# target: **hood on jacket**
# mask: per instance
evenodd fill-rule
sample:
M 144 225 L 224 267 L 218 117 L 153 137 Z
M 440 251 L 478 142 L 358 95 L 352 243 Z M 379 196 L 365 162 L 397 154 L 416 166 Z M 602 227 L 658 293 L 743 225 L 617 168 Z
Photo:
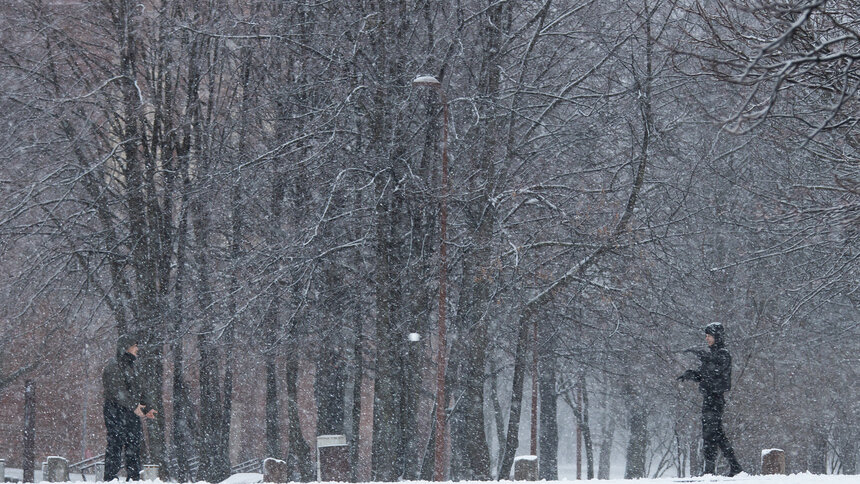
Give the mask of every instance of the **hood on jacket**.
M 713 346 L 716 347 L 722 347 L 725 343 L 725 329 L 723 325 L 719 322 L 712 322 L 706 326 L 704 330 L 706 334 L 713 335 L 715 342 Z
M 138 339 L 136 335 L 132 334 L 123 334 L 118 338 L 116 352 L 117 356 L 121 356 L 125 354 L 128 349 L 138 343 Z

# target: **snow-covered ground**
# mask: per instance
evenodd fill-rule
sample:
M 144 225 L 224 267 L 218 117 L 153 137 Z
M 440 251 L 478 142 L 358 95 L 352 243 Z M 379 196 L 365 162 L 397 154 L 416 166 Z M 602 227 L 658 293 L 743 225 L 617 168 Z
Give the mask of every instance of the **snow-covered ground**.
M 594 480 L 595 484 L 669 484 L 678 482 L 691 483 L 762 484 L 860 484 L 860 475 L 815 475 L 807 473 L 788 475 L 752 476 L 744 474 L 731 478 L 722 476 L 710 476 L 690 478 L 673 478 L 639 479 L 635 480 L 613 479 L 600 481 Z M 243 473 L 232 476 L 219 484 L 257 484 L 262 482 L 262 474 L 256 473 Z M 570 480 L 562 480 L 558 481 L 541 481 L 541 484 L 572 484 L 580 481 Z M 20 469 L 6 469 L 6 477 L 20 478 Z M 461 481 L 457 484 L 487 484 L 483 481 Z M 72 482 L 81 483 L 80 474 L 71 475 Z M 160 484 L 162 481 L 138 481 L 142 484 Z M 414 484 L 434 484 L 428 481 L 414 481 Z M 36 480 L 40 481 L 42 472 L 36 471 Z M 515 481 L 500 481 L 504 483 L 510 483 Z M 92 476 L 87 476 L 91 482 Z
M 763 484 L 860 484 L 860 475 L 816 475 L 806 473 L 790 475 L 752 476 L 745 474 L 733 477 L 713 476 L 690 478 L 666 478 L 627 480 L 623 479 L 613 479 L 600 481 L 594 480 L 595 484 L 669 484 L 677 482 L 702 483 Z M 238 478 L 243 475 L 246 479 L 253 477 L 252 473 L 234 476 L 224 483 L 231 484 L 252 484 L 261 481 L 262 475 L 256 474 L 258 480 L 242 480 Z M 572 484 L 582 481 L 568 480 L 558 481 L 541 481 L 541 484 Z M 461 481 L 457 484 L 487 484 L 481 481 Z M 434 484 L 427 481 L 415 481 L 415 484 Z M 510 483 L 516 481 L 500 481 Z

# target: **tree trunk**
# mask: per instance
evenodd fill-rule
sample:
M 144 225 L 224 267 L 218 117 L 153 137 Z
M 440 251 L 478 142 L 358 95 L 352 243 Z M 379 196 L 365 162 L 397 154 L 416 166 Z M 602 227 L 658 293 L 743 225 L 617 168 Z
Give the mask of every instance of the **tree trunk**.
M 148 439 L 145 446 L 146 450 L 142 463 L 159 465 L 159 475 L 164 477 L 167 469 L 165 454 L 164 429 L 164 420 L 162 387 L 164 367 L 164 344 L 150 344 L 140 352 L 146 355 L 138 361 L 143 367 L 141 373 L 145 375 L 144 379 L 152 383 L 144 386 L 144 393 L 147 399 L 155 409 L 159 410 L 154 419 L 146 419 L 143 423 L 146 427 Z M 159 335 L 159 340 L 163 340 L 163 336 L 159 333 L 155 333 Z
M 401 402 L 401 426 L 403 462 L 403 478 L 407 480 L 420 480 L 421 464 L 421 457 L 423 450 L 423 441 L 419 439 L 418 426 L 419 406 L 422 389 L 421 367 L 424 345 L 423 340 L 406 343 L 402 350 L 401 359 L 402 363 Z M 417 324 L 416 318 L 410 318 L 412 322 L 408 332 L 421 334 Z M 420 282 L 415 280 L 416 285 Z
M 495 205 L 491 203 L 496 185 L 495 163 L 502 145 L 497 142 L 501 117 L 498 112 L 501 69 L 498 60 L 508 24 L 505 20 L 510 7 L 503 3 L 490 6 L 481 22 L 481 65 L 478 89 L 481 101 L 478 107 L 483 121 L 478 126 L 478 139 L 473 176 L 469 177 L 469 190 L 476 194 L 474 201 L 467 206 L 466 213 L 472 243 L 465 250 L 462 289 L 457 328 L 460 338 L 461 373 L 458 383 L 462 392 L 456 420 L 452 414 L 452 434 L 457 425 L 459 438 L 452 438 L 452 460 L 460 460 L 460 477 L 467 480 L 487 480 L 491 478 L 489 447 L 485 430 L 485 394 L 487 348 L 490 342 L 488 313 L 497 269 L 494 265 L 493 236 L 496 222 Z
M 609 479 L 611 467 L 611 458 L 614 436 L 615 418 L 611 410 L 606 414 L 606 424 L 604 425 L 600 448 L 600 453 L 598 461 L 598 469 L 597 478 L 603 480 Z
M 690 477 L 696 477 L 702 475 L 703 465 L 700 458 L 700 450 L 701 438 L 694 438 L 689 445 Z
M 227 301 L 226 327 L 223 332 L 223 346 L 224 372 L 221 429 L 223 436 L 219 453 L 222 457 L 222 471 L 229 476 L 231 472 L 230 453 L 230 441 L 235 354 L 235 330 L 238 323 L 237 297 L 241 288 L 239 272 L 241 265 L 242 247 L 244 240 L 244 206 L 241 168 L 238 175 L 230 181 L 230 250 L 229 295 Z M 250 47 L 242 47 L 241 79 L 242 95 L 241 120 L 238 147 L 239 159 L 246 162 L 252 158 L 248 152 L 247 142 L 250 125 L 248 114 L 252 109 L 252 97 L 253 91 L 250 86 L 251 64 L 253 57 Z
M 265 349 L 264 353 L 266 372 L 266 428 L 265 432 L 267 457 L 281 459 L 283 455 L 280 421 L 280 409 L 276 357 L 279 351 L 282 328 L 280 310 L 281 296 L 278 290 L 280 280 L 276 274 L 266 292 L 266 299 L 268 303 L 263 319 L 262 342 Z M 282 207 L 286 189 L 286 180 L 284 175 L 277 171 L 271 177 L 271 198 L 269 202 L 270 215 L 275 224 L 266 231 L 266 237 L 271 245 L 277 244 L 280 233 L 278 228 L 282 222 Z M 282 117 L 287 113 L 281 112 Z M 285 132 L 280 135 L 286 136 Z
M 580 377 L 580 384 L 582 400 L 582 427 L 586 453 L 587 471 L 587 479 L 594 479 L 594 448 L 589 417 L 589 404 L 587 387 L 584 375 Z
M 187 482 L 196 477 L 191 475 L 191 470 L 188 463 L 193 454 L 192 450 L 195 442 L 192 410 L 188 389 L 183 375 L 185 371 L 183 342 L 184 326 L 186 268 L 188 191 L 189 185 L 187 157 L 183 157 L 186 162 L 182 163 L 181 173 L 183 179 L 182 202 L 177 236 L 176 271 L 174 289 L 173 332 L 171 342 L 171 351 L 173 355 L 173 380 L 172 384 L 173 422 L 171 445 L 172 449 L 171 453 L 177 464 L 173 478 L 181 482 Z
M 291 471 L 292 481 L 309 482 L 316 479 L 315 465 L 311 452 L 311 448 L 302 434 L 299 409 L 297 401 L 298 393 L 298 361 L 293 354 L 288 361 L 286 379 L 288 403 L 289 429 L 289 451 L 287 462 Z
M 518 432 L 522 403 L 524 382 L 527 363 L 527 351 L 529 343 L 530 316 L 525 314 L 520 320 L 515 357 L 515 361 L 511 400 L 507 430 L 502 460 L 499 468 L 498 479 L 509 479 L 511 469 L 519 443 Z
M 359 447 L 360 439 L 362 406 L 361 399 L 363 386 L 364 368 L 364 358 L 363 317 L 360 315 L 356 320 L 358 325 L 355 329 L 355 343 L 353 353 L 354 360 L 352 413 L 350 449 L 351 463 L 351 479 L 354 483 L 359 481 Z
M 340 346 L 339 331 L 334 337 L 323 339 L 317 366 L 315 393 L 318 411 L 317 424 L 317 435 L 345 434 L 344 422 L 345 418 L 344 406 L 345 388 L 346 384 L 344 363 L 341 357 L 342 353 Z
M 377 187 L 377 192 L 381 197 L 380 204 L 377 208 L 376 235 L 377 239 L 376 256 L 376 338 L 376 374 L 374 384 L 374 406 L 372 456 L 373 479 L 377 481 L 397 481 L 400 477 L 402 457 L 400 453 L 402 443 L 400 434 L 401 418 L 399 400 L 401 378 L 398 351 L 401 336 L 393 317 L 394 300 L 398 299 L 391 267 L 394 248 L 391 233 L 393 229 L 390 214 L 392 197 L 386 186 L 387 182 L 381 180 Z
M 140 119 L 142 115 L 142 104 L 135 81 L 137 77 L 138 11 L 134 2 L 124 0 L 117 6 L 118 12 L 113 18 L 119 41 L 119 69 L 123 76 L 121 81 L 122 105 L 118 110 L 124 122 L 120 128 L 124 160 L 123 173 L 126 183 L 127 218 L 131 243 L 130 258 L 136 292 L 134 311 L 136 327 L 127 330 L 142 331 L 142 355 L 138 370 L 142 375 L 142 391 L 157 409 L 162 409 L 161 391 L 163 374 L 162 341 L 163 330 L 159 310 L 157 283 L 159 273 L 157 263 L 157 239 L 160 234 L 154 220 L 156 213 L 153 194 L 154 187 L 149 183 L 147 167 L 153 167 L 153 160 L 142 147 Z M 163 412 L 159 412 L 156 422 L 146 422 L 149 432 L 147 460 L 165 467 L 163 457 Z
M 196 288 L 198 305 L 203 315 L 201 328 L 197 341 L 200 363 L 199 371 L 200 393 L 200 402 L 198 444 L 198 453 L 200 458 L 199 479 L 211 482 L 219 482 L 229 476 L 229 457 L 222 454 L 224 447 L 223 440 L 229 440 L 229 435 L 224 433 L 223 425 L 223 394 L 221 369 L 221 359 L 218 349 L 212 310 L 213 302 L 210 278 L 211 269 L 207 255 L 210 225 L 208 213 L 199 200 L 192 203 L 193 223 L 196 242 L 196 255 L 197 283 Z
M 484 393 L 486 354 L 489 343 L 486 313 L 490 291 L 489 287 L 491 275 L 487 270 L 486 259 L 490 243 L 476 236 L 476 245 L 481 244 L 473 252 L 467 255 L 463 278 L 464 282 L 456 326 L 460 342 L 452 353 L 452 383 L 455 388 L 457 404 L 450 418 L 452 446 L 452 478 L 460 480 L 487 480 L 491 479 L 490 470 L 489 448 L 485 430 Z
M 645 478 L 646 474 L 647 419 L 647 414 L 645 408 L 640 402 L 636 401 L 634 397 L 630 414 L 630 424 L 629 422 L 630 434 L 626 456 L 625 479 Z
M 174 370 L 172 391 L 173 395 L 173 418 L 172 439 L 171 443 L 173 456 L 177 462 L 176 475 L 171 476 L 179 482 L 189 482 L 197 477 L 191 475 L 189 461 L 193 455 L 194 438 L 195 430 L 192 419 L 190 400 L 187 387 L 182 376 L 183 360 L 180 340 L 179 344 L 175 344 L 173 348 L 174 356 Z
M 495 469 L 499 469 L 504 455 L 505 432 L 503 414 L 498 394 L 499 376 L 497 373 L 496 362 L 494 358 L 490 358 L 490 373 L 491 377 L 490 388 L 490 398 L 493 409 L 494 424 L 496 431 L 496 437 L 498 446 L 498 450 L 495 462 Z
M 544 331 L 543 345 L 541 345 L 541 352 L 539 372 L 540 420 L 540 434 L 539 443 L 540 447 L 538 468 L 540 480 L 558 480 L 558 445 L 559 441 L 557 416 L 558 394 L 556 390 L 556 363 L 554 343 L 554 336 L 550 336 L 550 331 Z
M 850 422 L 844 426 L 845 435 L 839 440 L 839 455 L 842 468 L 842 473 L 848 475 L 853 475 L 857 474 L 857 464 L 858 442 L 856 431 L 852 432 L 852 429 L 856 429 L 855 422 Z
M 594 479 L 593 441 L 591 433 L 588 410 L 588 395 L 584 377 L 582 374 L 577 382 L 577 391 L 575 397 L 566 392 L 563 396 L 566 403 L 572 410 L 576 419 L 577 427 L 577 479 L 581 478 L 581 443 L 580 439 L 584 440 L 586 455 L 586 465 L 587 479 Z M 609 457 L 611 450 L 612 428 L 608 428 L 604 430 L 604 438 L 608 437 L 608 441 L 605 456 L 607 469 L 606 471 L 608 476 Z M 614 426 L 614 417 L 607 411 L 607 417 L 609 420 L 609 427 Z M 602 449 L 601 454 L 601 463 L 603 463 L 604 453 Z M 598 477 L 600 480 L 604 477 Z
M 434 472 L 435 460 L 435 451 L 434 453 L 436 434 L 436 418 L 431 418 L 430 436 L 426 447 L 423 454 L 424 458 L 422 464 L 420 481 L 432 481 Z M 434 411 L 430 414 L 435 416 L 435 403 L 434 406 Z
M 280 429 L 280 417 L 278 397 L 278 382 L 276 364 L 273 350 L 269 350 L 265 355 L 266 386 L 265 409 L 265 427 L 266 449 L 266 457 L 278 459 L 282 458 L 281 436 Z
M 809 450 L 809 459 L 808 470 L 814 474 L 827 474 L 827 460 L 828 442 L 827 435 L 819 428 L 815 428 L 811 434 L 811 444 Z
M 230 438 L 222 433 L 222 401 L 220 368 L 214 346 L 204 334 L 198 338 L 198 346 L 200 350 L 200 415 L 198 449 L 200 460 L 199 479 L 211 482 L 219 482 L 229 476 L 229 460 L 227 464 L 227 473 L 224 468 L 224 456 L 219 453 L 223 446 L 220 440 Z

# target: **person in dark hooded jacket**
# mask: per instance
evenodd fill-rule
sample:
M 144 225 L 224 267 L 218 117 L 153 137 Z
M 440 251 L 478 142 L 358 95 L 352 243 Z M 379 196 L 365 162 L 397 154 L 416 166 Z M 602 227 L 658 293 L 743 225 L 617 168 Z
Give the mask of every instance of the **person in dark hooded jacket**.
M 696 370 L 688 370 L 678 377 L 679 381 L 693 380 L 699 383 L 699 390 L 703 395 L 702 414 L 704 469 L 705 474 L 715 474 L 717 451 L 721 451 L 730 464 L 729 476 L 733 476 L 743 471 L 737 459 L 730 442 L 725 434 L 722 423 L 723 412 L 725 404 L 724 392 L 731 390 L 731 356 L 725 345 L 724 339 L 725 333 L 723 324 L 715 322 L 706 326 L 705 331 L 709 350 L 686 350 L 699 356 L 702 365 Z
M 134 365 L 138 352 L 137 340 L 132 335 L 122 335 L 118 341 L 116 357 L 109 361 L 102 373 L 104 397 L 103 411 L 106 429 L 107 441 L 105 456 L 104 481 L 116 480 L 121 464 L 124 451 L 127 480 L 140 480 L 140 447 L 142 439 L 142 428 L 140 417 L 154 418 L 156 411 L 150 407 L 144 399 Z

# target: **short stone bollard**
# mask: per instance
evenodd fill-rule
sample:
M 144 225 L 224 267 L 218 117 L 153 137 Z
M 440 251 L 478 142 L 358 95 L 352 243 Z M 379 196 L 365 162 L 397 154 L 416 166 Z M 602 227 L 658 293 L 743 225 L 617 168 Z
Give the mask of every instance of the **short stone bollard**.
M 94 482 L 104 482 L 104 472 L 105 466 L 104 462 L 96 462 L 94 465 Z
M 786 474 L 786 467 L 785 452 L 781 449 L 766 449 L 762 451 L 761 458 L 761 462 L 762 474 L 766 475 L 781 474 Z
M 286 462 L 285 461 L 273 458 L 266 458 L 263 462 L 263 483 L 287 483 L 290 481 L 289 476 L 289 470 Z
M 43 480 L 50 482 L 65 482 L 69 481 L 69 464 L 68 460 L 62 457 L 54 456 L 49 456 L 45 464 L 45 469 L 46 475 L 43 475 Z
M 152 481 L 158 479 L 159 469 L 159 465 L 155 464 L 143 465 L 143 469 L 141 472 L 142 480 L 147 481 Z
M 524 456 L 519 456 L 514 459 L 514 480 L 521 481 L 538 481 L 538 458 L 534 455 L 528 455 Z

